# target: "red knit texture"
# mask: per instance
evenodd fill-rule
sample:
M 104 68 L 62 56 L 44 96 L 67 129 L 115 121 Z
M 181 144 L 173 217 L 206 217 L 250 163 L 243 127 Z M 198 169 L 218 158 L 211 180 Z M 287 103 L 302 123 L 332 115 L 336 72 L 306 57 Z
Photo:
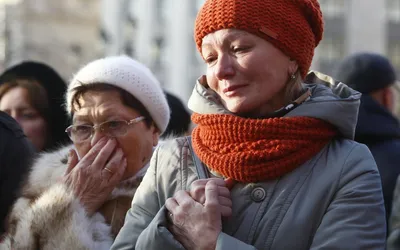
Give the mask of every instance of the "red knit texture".
M 198 125 L 192 132 L 193 149 L 197 155 L 210 169 L 240 182 L 248 183 L 276 179 L 290 172 L 317 154 L 337 133 L 336 129 L 330 124 L 320 119 L 305 117 L 292 117 L 261 119 L 248 119 L 230 115 L 202 115 L 194 113 L 191 120 Z
M 201 54 L 201 48 L 202 40 L 206 35 L 218 30 L 233 28 L 243 30 L 256 35 L 270 42 L 292 59 L 296 60 L 299 66 L 302 77 L 304 78 L 309 70 L 314 53 L 314 49 L 318 45 L 322 38 L 323 32 L 323 19 L 319 4 L 317 0 L 206 0 L 203 6 L 198 13 L 195 24 L 195 41 Z

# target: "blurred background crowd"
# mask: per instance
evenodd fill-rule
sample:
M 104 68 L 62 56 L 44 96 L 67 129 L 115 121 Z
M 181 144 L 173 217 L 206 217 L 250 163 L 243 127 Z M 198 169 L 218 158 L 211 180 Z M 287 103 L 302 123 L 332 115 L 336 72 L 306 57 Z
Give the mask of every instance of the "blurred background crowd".
M 204 66 L 195 48 L 193 37 L 193 23 L 197 12 L 204 0 L 175 0 L 171 1 L 161 0 L 71 0 L 67 1 L 51 0 L 0 0 L 0 71 L 23 60 L 31 60 L 40 61 L 53 66 L 65 80 L 69 80 L 74 72 L 84 64 L 99 57 L 120 54 L 127 54 L 148 66 L 156 75 L 165 89 L 175 94 L 186 104 L 194 83 Z M 374 52 L 387 56 L 399 73 L 400 70 L 400 0 L 320 0 L 325 22 L 324 38 L 318 47 L 311 68 L 330 75 L 334 72 L 336 65 L 348 55 L 358 52 Z

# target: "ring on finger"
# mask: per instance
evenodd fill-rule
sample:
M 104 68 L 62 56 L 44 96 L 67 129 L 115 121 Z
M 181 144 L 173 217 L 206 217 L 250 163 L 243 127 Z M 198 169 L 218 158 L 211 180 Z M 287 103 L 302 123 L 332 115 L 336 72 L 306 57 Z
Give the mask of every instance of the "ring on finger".
M 103 169 L 112 174 L 113 174 L 113 171 L 112 171 L 106 167 Z
M 168 214 L 168 216 L 170 221 L 172 222 L 173 220 L 173 215 L 170 211 Z

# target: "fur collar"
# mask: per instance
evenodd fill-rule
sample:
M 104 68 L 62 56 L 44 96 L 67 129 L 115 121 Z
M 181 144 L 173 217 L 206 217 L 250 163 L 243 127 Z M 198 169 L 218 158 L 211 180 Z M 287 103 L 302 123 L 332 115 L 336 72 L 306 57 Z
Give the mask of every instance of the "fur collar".
M 123 225 L 126 213 L 129 209 L 135 192 L 142 179 L 141 175 L 122 182 L 115 188 L 109 198 L 94 216 L 88 217 L 83 207 L 71 191 L 61 181 L 67 168 L 67 160 L 68 154 L 73 145 L 69 145 L 52 152 L 42 153 L 37 157 L 22 189 L 22 194 L 15 204 L 10 215 L 9 227 L 10 231 L 8 236 L 12 241 L 13 247 L 19 249 L 60 249 L 65 245 L 69 249 L 108 249 Z
M 67 168 L 68 154 L 71 149 L 75 149 L 73 145 L 67 145 L 55 151 L 42 153 L 35 160 L 26 183 L 23 188 L 23 196 L 36 197 L 38 196 L 50 187 L 60 181 L 64 175 Z M 135 191 L 142 179 L 144 174 L 133 177 L 120 183 L 114 190 L 111 195 L 110 199 L 120 196 L 126 196 L 133 197 Z

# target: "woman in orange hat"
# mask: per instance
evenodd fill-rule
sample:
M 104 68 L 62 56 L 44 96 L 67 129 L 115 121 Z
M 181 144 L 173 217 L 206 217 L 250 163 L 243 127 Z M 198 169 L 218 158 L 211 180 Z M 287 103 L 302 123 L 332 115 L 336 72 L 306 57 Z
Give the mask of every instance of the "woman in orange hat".
M 197 17 L 195 27 L 195 39 L 197 47 L 207 66 L 206 75 L 200 78 L 189 101 L 189 107 L 193 112 L 192 121 L 197 125 L 190 138 L 179 138 L 160 146 L 153 155 L 151 166 L 135 196 L 122 229 L 111 249 L 309 249 L 385 249 L 385 217 L 380 178 L 376 165 L 367 147 L 353 141 L 359 103 L 361 95 L 347 86 L 319 73 L 309 72 L 314 50 L 322 38 L 323 30 L 322 14 L 317 0 L 206 0 Z

